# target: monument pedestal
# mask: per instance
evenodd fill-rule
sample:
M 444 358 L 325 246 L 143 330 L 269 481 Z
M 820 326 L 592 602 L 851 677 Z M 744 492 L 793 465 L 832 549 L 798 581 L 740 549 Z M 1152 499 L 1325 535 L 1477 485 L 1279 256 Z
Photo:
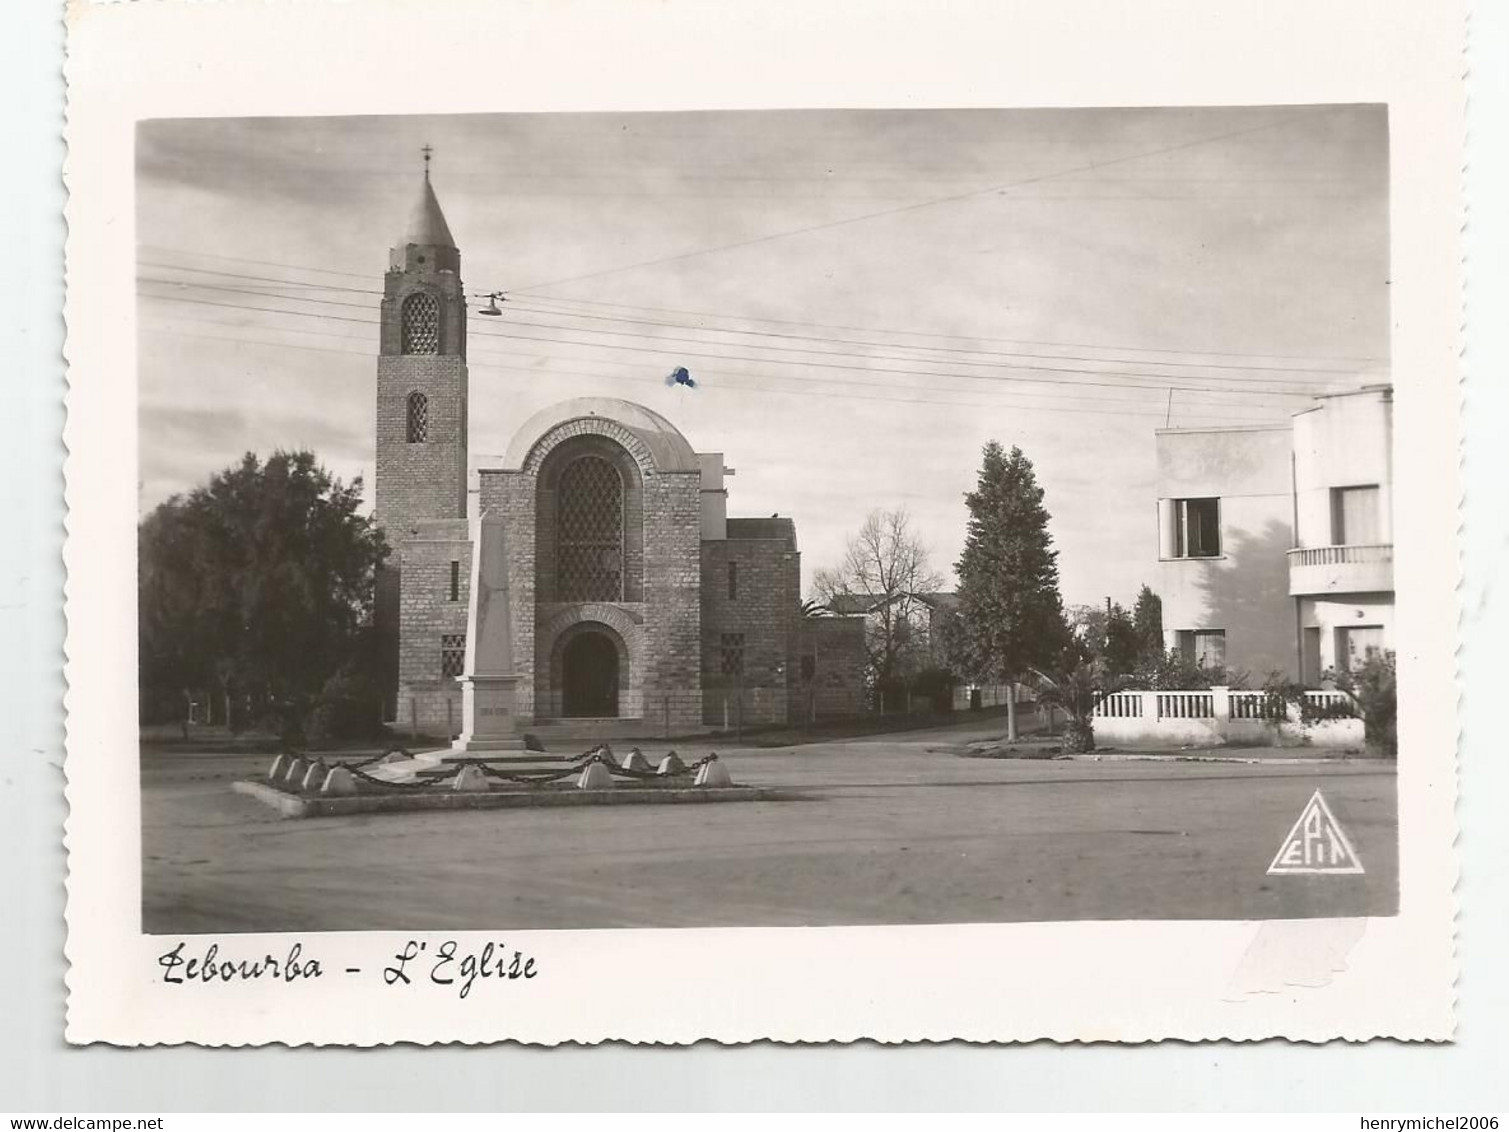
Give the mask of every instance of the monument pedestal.
M 523 740 L 518 734 L 516 708 L 516 689 L 520 677 L 513 675 L 464 675 L 456 679 L 462 684 L 463 705 L 463 727 L 461 736 L 452 742 L 452 751 L 459 753 L 480 753 L 525 750 Z

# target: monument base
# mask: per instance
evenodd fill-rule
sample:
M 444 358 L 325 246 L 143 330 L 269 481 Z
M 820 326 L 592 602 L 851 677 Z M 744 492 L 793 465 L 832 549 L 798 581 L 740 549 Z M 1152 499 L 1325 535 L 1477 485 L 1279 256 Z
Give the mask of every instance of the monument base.
M 521 751 L 525 749 L 523 739 L 518 733 L 516 709 L 516 688 L 520 677 L 512 675 L 464 675 L 457 678 L 462 686 L 463 729 L 460 737 L 452 742 L 452 752 L 485 754 L 492 752 Z

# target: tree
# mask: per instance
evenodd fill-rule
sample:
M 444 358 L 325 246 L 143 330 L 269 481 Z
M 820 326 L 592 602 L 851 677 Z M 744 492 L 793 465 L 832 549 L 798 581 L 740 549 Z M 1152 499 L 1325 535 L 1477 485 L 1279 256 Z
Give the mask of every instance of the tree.
M 840 566 L 816 571 L 813 588 L 820 603 L 837 612 L 865 612 L 867 664 L 871 685 L 882 711 L 887 693 L 906 692 L 912 675 L 929 663 L 926 625 L 927 605 L 918 596 L 939 589 L 943 579 L 929 567 L 927 548 L 913 530 L 906 509 L 872 511 L 848 544 Z
M 185 497 L 175 496 L 157 507 L 139 526 L 139 652 L 144 703 L 215 687 L 223 698 L 228 723 L 233 699 L 279 715 L 295 726 L 332 682 L 349 687 L 369 675 L 374 651 L 370 637 L 374 573 L 388 549 L 371 520 L 360 514 L 361 480 L 345 485 L 322 468 L 310 452 L 279 452 L 262 464 L 253 453 Z
M 1012 683 L 1013 691 L 1008 701 L 1008 734 L 1016 739 L 1015 684 L 1034 666 L 1052 666 L 1066 646 L 1066 631 L 1058 585 L 1057 557 L 1048 528 L 1049 516 L 1031 463 L 1016 446 L 1007 454 L 997 441 L 986 444 L 976 489 L 966 495 L 969 517 L 964 549 L 957 564 L 961 628 L 955 665 L 975 680 Z
M 1161 598 L 1144 583 L 1139 592 L 1132 613 L 1133 629 L 1137 644 L 1138 667 L 1145 667 L 1156 663 L 1165 651 L 1163 630 Z
M 1077 604 L 1066 607 L 1065 612 L 1066 628 L 1087 656 L 1101 656 L 1107 643 L 1108 613 L 1101 605 Z
M 1075 656 L 1071 648 L 1058 668 L 1050 672 L 1032 669 L 1032 674 L 1036 679 L 1039 702 L 1045 705 L 1062 708 L 1068 716 L 1063 745 L 1065 752 L 1084 753 L 1094 749 L 1093 715 L 1095 707 L 1107 696 L 1126 687 L 1126 678 L 1110 671 L 1102 661 Z
M 1138 670 L 1140 658 L 1140 644 L 1133 617 L 1118 603 L 1114 603 L 1107 618 L 1105 647 L 1102 656 L 1106 670 L 1115 676 L 1124 676 Z
M 1065 610 L 1066 632 L 1072 636 L 1078 655 L 1098 662 L 1110 673 L 1123 676 L 1139 668 L 1139 648 L 1132 616 L 1118 603 L 1110 603 L 1106 606 L 1074 605 Z

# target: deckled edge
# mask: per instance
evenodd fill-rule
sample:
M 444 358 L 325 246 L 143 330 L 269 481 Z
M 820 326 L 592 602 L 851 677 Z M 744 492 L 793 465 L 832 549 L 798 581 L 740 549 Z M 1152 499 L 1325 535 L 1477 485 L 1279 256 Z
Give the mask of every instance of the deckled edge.
M 1461 911 L 1460 888 L 1462 876 L 1460 803 L 1464 736 L 1463 711 L 1467 693 L 1462 662 L 1463 642 L 1467 627 L 1465 594 L 1468 571 L 1465 542 L 1468 474 L 1469 469 L 1466 418 L 1469 394 L 1467 347 L 1468 291 L 1468 157 L 1471 129 L 1469 113 L 1472 66 L 1472 5 L 1463 5 L 1460 28 L 1462 61 L 1457 96 L 1457 110 L 1461 118 L 1459 127 L 1460 155 L 1457 184 L 1458 250 L 1456 361 L 1457 494 L 1456 521 L 1456 634 L 1452 655 L 1455 692 L 1453 757 L 1450 765 L 1451 815 L 1448 871 L 1450 876 L 1449 909 L 1449 1035 L 1444 1041 L 1455 1042 L 1459 1023 L 1461 964 L 1459 943 Z
M 74 30 L 86 13 L 88 0 L 65 0 L 57 17 L 63 25 L 63 50 L 59 65 L 63 97 L 61 130 L 62 160 L 58 175 L 64 195 L 62 260 L 63 284 L 61 366 L 63 419 L 60 439 L 63 519 L 62 558 L 63 626 L 61 681 L 63 808 L 62 846 L 63 852 L 63 923 L 62 976 L 63 1006 L 60 1037 L 71 1046 L 88 1045 L 71 1035 L 75 990 L 75 949 L 70 923 L 74 909 L 73 844 L 74 823 L 70 750 L 72 745 L 72 690 L 70 681 L 72 626 L 70 617 L 72 594 L 70 563 L 73 535 L 70 502 L 72 451 L 70 444 L 73 398 L 69 312 L 73 278 L 72 232 L 75 213 L 72 182 L 70 139 L 73 127 Z

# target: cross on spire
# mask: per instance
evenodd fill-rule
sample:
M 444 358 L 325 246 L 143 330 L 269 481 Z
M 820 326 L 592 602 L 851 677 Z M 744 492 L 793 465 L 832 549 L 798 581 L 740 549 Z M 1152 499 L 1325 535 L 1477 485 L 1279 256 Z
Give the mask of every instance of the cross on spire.
M 433 149 L 427 142 L 421 149 L 424 162 L 424 174 L 428 181 L 430 165 Z

